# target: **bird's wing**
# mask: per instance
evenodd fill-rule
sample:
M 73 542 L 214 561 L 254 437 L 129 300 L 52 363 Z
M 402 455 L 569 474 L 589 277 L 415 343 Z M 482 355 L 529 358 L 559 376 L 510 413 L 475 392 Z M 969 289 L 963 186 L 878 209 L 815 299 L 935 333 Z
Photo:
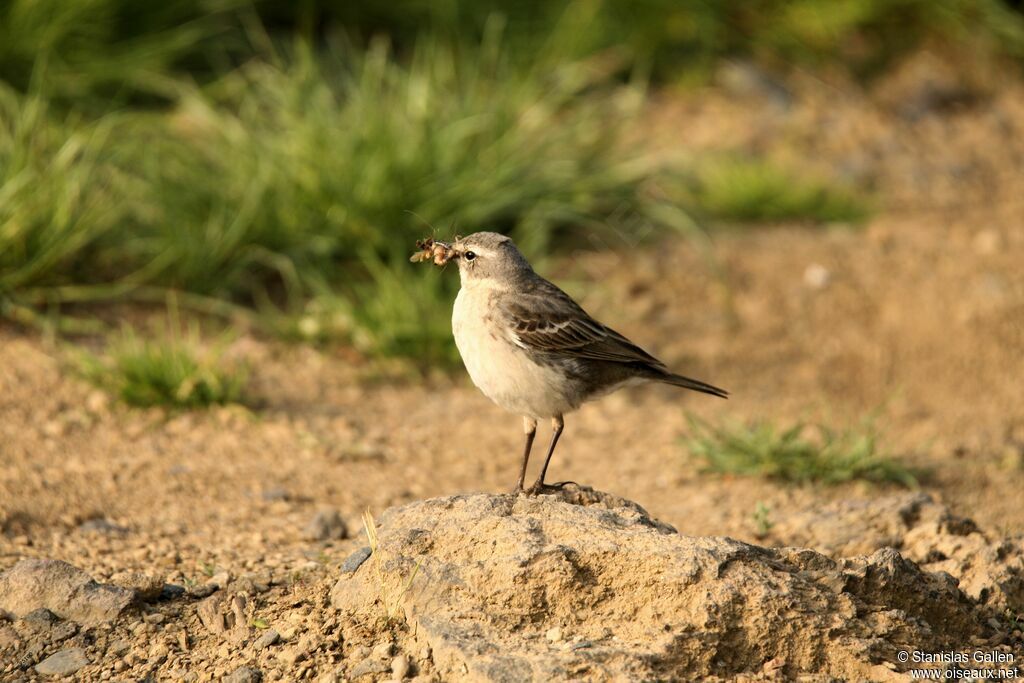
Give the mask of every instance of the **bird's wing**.
M 536 352 L 624 363 L 641 363 L 659 370 L 665 370 L 664 364 L 618 333 L 595 320 L 558 287 L 546 281 L 501 302 L 499 308 L 513 342 L 523 348 Z

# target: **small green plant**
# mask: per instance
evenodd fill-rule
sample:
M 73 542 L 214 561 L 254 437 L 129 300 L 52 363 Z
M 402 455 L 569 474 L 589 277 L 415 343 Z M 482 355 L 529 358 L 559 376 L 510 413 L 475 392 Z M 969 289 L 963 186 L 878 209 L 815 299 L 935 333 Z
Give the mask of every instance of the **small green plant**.
M 127 404 L 140 407 L 161 406 L 190 409 L 241 402 L 246 380 L 245 369 L 223 363 L 219 350 L 204 350 L 199 343 L 198 332 L 194 329 L 185 337 L 170 333 L 159 339 L 142 338 L 129 328 L 125 328 L 111 344 L 102 357 L 87 353 L 82 355 L 81 366 L 85 376 L 99 386 L 115 394 Z
M 917 477 L 912 470 L 879 451 L 876 432 L 869 426 L 838 431 L 823 426 L 799 422 L 783 431 L 766 421 L 743 426 L 736 424 L 714 426 L 693 416 L 688 416 L 691 433 L 685 442 L 690 454 L 702 463 L 707 471 L 735 475 L 764 477 L 787 482 L 836 484 L 856 480 L 863 480 L 876 483 L 894 483 L 915 489 L 918 484 Z
M 380 599 L 384 615 L 385 623 L 392 624 L 396 619 L 405 597 L 411 588 L 412 584 L 420 569 L 421 564 L 418 560 L 406 579 L 390 576 L 384 568 L 385 561 L 380 550 L 376 527 L 376 522 L 371 512 L 367 509 L 362 516 L 363 525 L 369 543 L 374 570 L 378 584 Z
M 730 158 L 703 163 L 697 170 L 688 193 L 690 206 L 709 217 L 728 221 L 749 222 L 808 221 L 819 223 L 863 221 L 870 212 L 865 201 L 849 190 L 821 180 L 803 176 L 765 161 L 756 159 Z
M 771 509 L 762 501 L 758 501 L 753 512 L 753 519 L 756 526 L 756 534 L 758 538 L 762 538 L 766 537 L 774 526 L 774 523 L 771 518 Z

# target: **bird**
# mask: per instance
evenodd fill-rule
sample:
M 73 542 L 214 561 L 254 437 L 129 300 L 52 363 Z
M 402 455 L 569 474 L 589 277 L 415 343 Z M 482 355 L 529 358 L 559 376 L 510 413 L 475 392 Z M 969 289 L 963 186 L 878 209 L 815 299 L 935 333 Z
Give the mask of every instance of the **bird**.
M 430 240 L 421 257 L 413 256 L 413 261 L 432 257 L 438 266 L 454 260 L 458 265 L 461 285 L 453 306 L 452 329 L 456 346 L 473 383 L 486 397 L 505 410 L 522 416 L 525 440 L 520 474 L 513 492 L 530 495 L 557 490 L 572 482 L 545 483 L 548 467 L 565 426 L 564 416 L 587 402 L 627 386 L 651 382 L 659 382 L 727 399 L 728 392 L 716 386 L 671 372 L 665 364 L 616 331 L 594 319 L 562 289 L 536 273 L 509 236 L 487 231 L 456 238 L 450 243 Z M 527 489 L 524 484 L 538 421 L 551 420 L 552 434 L 542 468 L 535 483 Z

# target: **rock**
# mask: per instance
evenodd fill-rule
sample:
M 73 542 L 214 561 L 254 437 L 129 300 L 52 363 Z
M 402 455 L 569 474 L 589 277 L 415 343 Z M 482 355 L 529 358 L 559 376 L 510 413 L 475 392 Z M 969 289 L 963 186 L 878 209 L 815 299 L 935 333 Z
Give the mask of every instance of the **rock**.
M 830 271 L 819 263 L 812 263 L 806 267 L 803 277 L 804 282 L 807 287 L 816 290 L 824 289 L 831 282 L 832 276 Z
M 274 488 L 267 489 L 262 492 L 261 497 L 264 501 L 268 502 L 287 501 L 291 500 L 292 498 L 288 490 L 282 487 L 272 487 Z
M 117 525 L 104 518 L 94 518 L 82 522 L 77 528 L 79 532 L 89 534 L 116 535 L 124 535 L 128 533 L 129 529 L 125 527 Z
M 135 591 L 138 600 L 145 602 L 152 602 L 160 598 L 163 592 L 165 584 L 162 578 L 142 572 L 127 572 L 113 576 L 111 581 L 115 584 Z
M 378 643 L 373 649 L 371 654 L 373 657 L 382 659 L 390 657 L 394 651 L 394 647 L 393 643 L 389 641 Z
M 236 669 L 230 674 L 223 678 L 223 683 L 261 683 L 263 679 L 262 672 L 258 669 L 247 666 L 243 666 Z
M 325 509 L 316 513 L 304 529 L 303 538 L 316 541 L 337 540 L 348 538 L 348 531 L 346 523 L 338 511 L 334 509 Z
M 338 578 L 330 602 L 343 613 L 380 619 L 382 604 L 398 604 L 411 632 L 429 647 L 440 680 L 576 680 L 593 676 L 614 680 L 687 680 L 757 675 L 763 670 L 785 679 L 808 673 L 823 679 L 877 680 L 886 664 L 898 663 L 899 650 L 940 651 L 959 648 L 977 638 L 989 638 L 988 611 L 971 601 L 948 575 L 928 573 L 890 547 L 869 555 L 835 559 L 805 548 L 768 549 L 728 539 L 680 536 L 651 518 L 636 504 L 588 489 L 568 490 L 552 495 L 526 496 L 473 494 L 421 501 L 383 513 L 378 530 L 381 578 L 374 562 Z M 553 648 L 544 635 L 554 627 L 573 633 L 573 641 Z M 378 657 L 361 660 L 349 677 L 381 672 Z
M 548 641 L 554 643 L 562 640 L 562 632 L 560 628 L 556 626 L 557 627 L 553 627 L 546 632 L 545 636 Z
M 275 644 L 279 641 L 280 636 L 277 630 L 271 628 L 268 629 L 255 641 L 253 646 L 257 651 L 262 650 Z
M 38 608 L 23 616 L 21 620 L 27 626 L 36 631 L 44 630 L 48 630 L 61 621 L 59 617 L 47 608 Z
M 374 674 L 381 674 L 390 671 L 390 663 L 384 660 L 373 657 L 368 657 L 355 665 L 349 673 L 349 678 L 354 680 L 367 675 Z
M 392 675 L 394 680 L 401 681 L 408 676 L 410 669 L 410 663 L 408 657 L 404 655 L 398 655 L 392 659 L 391 666 Z
M 222 610 L 222 605 L 223 599 L 219 596 L 214 595 L 203 600 L 198 604 L 196 612 L 200 621 L 207 630 L 214 634 L 219 634 L 227 630 L 227 625 L 224 612 Z
M 118 617 L 135 601 L 134 591 L 112 585 L 99 584 L 83 571 L 65 562 L 57 560 L 35 559 L 21 561 L 0 575 L 0 608 L 21 616 L 40 608 L 46 608 L 59 617 L 87 625 L 96 625 L 111 621 Z
M 69 648 L 58 652 L 50 656 L 35 666 L 36 673 L 46 676 L 67 676 L 76 672 L 90 663 L 83 649 L 79 648 Z
M 162 588 L 159 598 L 159 600 L 173 600 L 182 596 L 187 592 L 184 586 L 173 584 L 165 584 Z
M 772 538 L 779 544 L 812 546 L 834 557 L 855 553 L 870 553 L 884 547 L 894 547 L 929 571 L 947 573 L 958 580 L 960 589 L 974 600 L 1002 610 L 1008 609 L 1017 613 L 1024 611 L 1024 541 L 1020 539 L 991 539 L 981 532 L 973 521 L 955 515 L 923 493 L 908 493 L 867 501 L 845 501 L 797 512 L 779 519 L 772 530 Z
M 340 568 L 341 573 L 349 574 L 354 572 L 371 556 L 372 552 L 371 548 L 367 546 L 359 549 L 350 554 Z

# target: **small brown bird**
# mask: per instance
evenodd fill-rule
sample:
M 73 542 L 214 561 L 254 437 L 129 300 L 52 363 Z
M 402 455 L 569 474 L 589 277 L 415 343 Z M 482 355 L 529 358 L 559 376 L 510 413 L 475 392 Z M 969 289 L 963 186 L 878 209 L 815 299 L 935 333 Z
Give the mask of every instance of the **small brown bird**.
M 670 372 L 664 364 L 620 334 L 593 319 L 560 288 L 535 273 L 509 237 L 491 232 L 480 232 L 448 243 L 432 241 L 420 244 L 422 257 L 414 255 L 413 260 L 431 259 L 439 265 L 456 259 L 462 284 L 454 305 L 452 325 L 455 341 L 472 381 L 487 397 L 506 410 L 523 415 L 526 440 L 516 491 L 522 491 L 538 420 L 552 419 L 553 433 L 539 478 L 526 492 L 530 495 L 559 488 L 567 482 L 548 486 L 544 481 L 550 460 L 564 428 L 563 416 L 583 403 L 629 385 L 655 381 L 726 398 L 727 392 L 714 386 Z

